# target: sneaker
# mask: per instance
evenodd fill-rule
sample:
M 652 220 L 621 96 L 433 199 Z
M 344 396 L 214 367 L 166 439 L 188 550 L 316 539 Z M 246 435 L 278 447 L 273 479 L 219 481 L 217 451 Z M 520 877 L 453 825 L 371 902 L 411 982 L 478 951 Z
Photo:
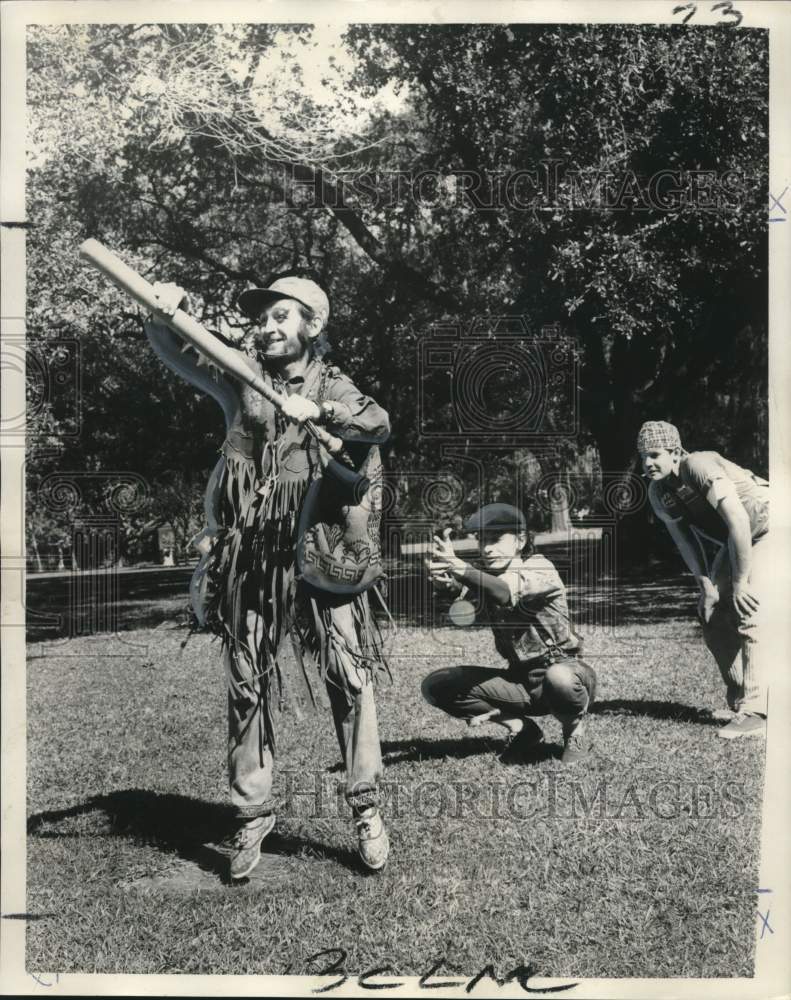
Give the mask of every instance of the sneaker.
M 561 763 L 565 765 L 573 764 L 585 759 L 589 756 L 592 744 L 586 734 L 585 716 L 583 716 L 569 723 L 563 723 L 563 735 L 564 747 L 561 757 Z
M 502 761 L 520 760 L 544 742 L 544 735 L 541 727 L 530 718 L 525 718 L 523 727 L 520 731 L 509 738 L 499 756 Z
M 243 822 L 230 841 L 229 846 L 231 851 L 230 864 L 230 878 L 235 879 L 240 879 L 247 876 L 252 872 L 259 862 L 261 845 L 266 836 L 274 829 L 276 818 L 274 814 Z
M 766 725 L 765 717 L 749 713 L 737 713 L 730 722 L 717 732 L 718 737 L 724 739 L 734 739 L 751 736 L 758 737 L 765 737 Z
M 357 813 L 354 820 L 357 833 L 359 855 L 366 867 L 374 871 L 380 871 L 385 867 L 389 853 L 389 839 L 377 806 L 371 806 Z

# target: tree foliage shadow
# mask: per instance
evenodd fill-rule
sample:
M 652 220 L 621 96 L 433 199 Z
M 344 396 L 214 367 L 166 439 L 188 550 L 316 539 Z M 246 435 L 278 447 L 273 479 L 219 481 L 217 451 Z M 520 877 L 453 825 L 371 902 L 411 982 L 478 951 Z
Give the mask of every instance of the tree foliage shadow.
M 125 789 L 91 797 L 85 801 L 63 809 L 47 810 L 30 816 L 27 825 L 28 835 L 48 839 L 59 839 L 86 835 L 80 832 L 47 828 L 86 815 L 101 814 L 109 825 L 111 835 L 129 838 L 139 843 L 154 846 L 164 854 L 173 854 L 219 876 L 227 883 L 227 860 L 220 844 L 234 826 L 234 813 L 230 806 L 171 793 L 163 793 L 141 789 Z M 284 857 L 312 856 L 334 861 L 357 872 L 360 868 L 351 852 L 324 843 L 302 834 L 289 836 L 275 831 L 264 843 L 264 853 Z

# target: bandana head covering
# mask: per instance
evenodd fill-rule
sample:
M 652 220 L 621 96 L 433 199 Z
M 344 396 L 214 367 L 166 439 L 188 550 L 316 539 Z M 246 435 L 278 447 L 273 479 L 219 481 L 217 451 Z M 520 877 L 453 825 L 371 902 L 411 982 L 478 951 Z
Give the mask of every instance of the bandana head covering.
M 638 434 L 637 441 L 637 451 L 642 452 L 660 448 L 671 450 L 676 448 L 683 451 L 678 430 L 674 425 L 663 421 L 650 421 L 643 424 Z

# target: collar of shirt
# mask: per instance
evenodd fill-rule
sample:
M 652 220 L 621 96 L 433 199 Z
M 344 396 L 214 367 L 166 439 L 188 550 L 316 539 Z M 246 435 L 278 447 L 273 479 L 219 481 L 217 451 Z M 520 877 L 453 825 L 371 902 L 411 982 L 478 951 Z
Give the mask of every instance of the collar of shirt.
M 306 387 L 310 387 L 315 379 L 319 374 L 320 364 L 319 360 L 314 358 L 309 363 L 305 370 L 302 374 L 295 375 L 287 379 L 279 379 L 289 395 L 295 393 L 304 395 Z

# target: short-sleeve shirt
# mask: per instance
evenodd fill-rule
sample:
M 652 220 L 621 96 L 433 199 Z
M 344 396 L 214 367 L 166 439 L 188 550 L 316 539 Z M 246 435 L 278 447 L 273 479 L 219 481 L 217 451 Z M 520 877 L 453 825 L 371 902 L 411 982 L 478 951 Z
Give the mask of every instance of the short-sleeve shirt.
M 649 498 L 656 515 L 665 522 L 686 524 L 697 534 L 718 544 L 726 542 L 728 538 L 728 527 L 719 510 L 720 503 L 727 497 L 737 497 L 749 517 L 753 542 L 767 533 L 769 520 L 769 482 L 712 451 L 692 453 L 682 458 L 677 475 L 650 483 Z
M 514 667 L 545 654 L 552 646 L 569 654 L 576 654 L 580 648 L 580 640 L 571 627 L 565 587 L 554 565 L 543 555 L 535 554 L 526 559 L 516 557 L 499 577 L 510 586 L 511 599 L 508 605 L 499 605 L 492 601 L 487 601 L 487 611 L 491 622 L 497 651 Z

